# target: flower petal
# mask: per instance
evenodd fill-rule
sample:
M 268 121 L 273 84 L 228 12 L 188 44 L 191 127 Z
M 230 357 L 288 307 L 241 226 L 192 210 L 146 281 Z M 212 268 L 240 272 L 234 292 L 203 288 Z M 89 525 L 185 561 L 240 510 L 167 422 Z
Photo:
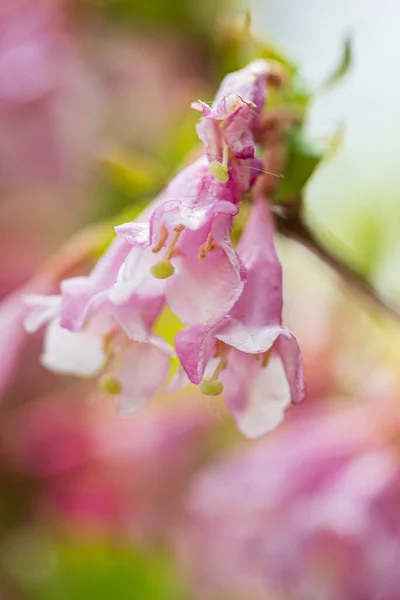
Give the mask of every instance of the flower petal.
M 291 399 L 293 404 L 297 404 L 303 400 L 305 395 L 304 370 L 301 351 L 296 338 L 288 329 L 284 328 L 286 330 L 286 334 L 280 336 L 277 342 L 277 350 L 280 355 L 282 362 L 291 391 Z
M 132 249 L 119 271 L 116 281 L 110 290 L 108 296 L 111 302 L 115 304 L 123 304 L 130 301 L 134 295 L 139 295 L 150 299 L 160 297 L 164 295 L 165 281 L 157 279 L 151 275 L 150 269 L 154 264 L 160 260 L 160 257 L 149 249 L 133 248 Z
M 134 222 L 129 222 L 113 227 L 117 235 L 125 240 L 133 246 L 138 247 L 145 248 L 149 246 L 151 242 L 150 235 L 150 224 L 146 222 L 142 223 Z
M 163 391 L 163 394 L 172 394 L 182 389 L 191 383 L 185 371 L 181 365 L 180 365 L 175 373 Z
M 266 99 L 266 86 L 269 69 L 267 61 L 254 61 L 245 68 L 233 73 L 228 74 L 222 82 L 211 107 L 200 100 L 192 104 L 192 108 L 201 112 L 203 115 L 196 127 L 199 137 L 205 147 L 209 161 L 222 160 L 223 139 L 236 158 L 244 159 L 254 157 L 255 151 L 254 134 L 260 129 L 260 115 Z M 218 123 L 222 120 L 226 121 L 226 125 L 223 131 Z
M 232 312 L 232 316 L 237 316 L 250 327 L 262 327 L 268 325 L 281 324 L 283 299 L 282 284 L 282 268 L 274 247 L 274 230 L 268 202 L 263 198 L 255 198 L 249 220 L 237 250 L 240 257 L 247 270 L 247 283 L 244 291 Z
M 233 306 L 242 293 L 245 280 L 245 271 L 239 258 L 233 249 L 230 238 L 230 233 L 232 225 L 232 216 L 218 213 L 214 216 L 211 226 L 211 232 L 215 241 L 219 247 L 212 252 L 208 253 L 205 260 L 199 260 L 198 255 L 200 247 L 200 238 L 204 242 L 207 236 L 203 234 L 197 238 L 192 234 L 191 241 L 194 248 L 183 248 L 182 256 L 175 259 L 176 273 L 166 282 L 166 293 L 167 301 L 172 311 L 186 324 L 212 324 L 223 318 Z
M 120 415 L 128 416 L 132 415 L 143 409 L 165 381 L 168 375 L 170 366 L 170 355 L 151 343 L 140 343 L 132 342 L 124 352 L 122 359 L 115 373 L 115 375 L 122 385 L 122 392 L 118 399 Z
M 23 297 L 23 302 L 25 309 L 24 327 L 27 332 L 31 333 L 35 332 L 57 316 L 61 303 L 61 297 L 58 295 L 47 295 L 29 294 Z
M 212 356 L 215 344 L 214 329 L 198 325 L 185 328 L 178 333 L 175 338 L 175 347 L 177 355 L 181 362 L 183 368 L 192 383 L 199 384 L 202 378 L 208 362 Z
M 106 291 L 115 281 L 119 270 L 130 250 L 130 246 L 125 240 L 116 238 L 99 261 L 89 276 L 84 276 L 76 277 L 65 280 L 61 283 L 61 289 L 62 301 L 60 313 L 61 325 L 71 331 L 80 331 L 87 322 L 89 318 L 94 314 L 105 301 L 107 296 Z
M 269 326 L 260 328 L 256 327 L 249 327 L 239 320 L 228 318 L 221 323 L 221 327 L 216 334 L 217 339 L 243 352 L 251 354 L 257 354 L 265 352 L 269 350 L 282 333 L 286 333 L 287 329 L 280 326 Z
M 266 367 L 262 367 L 260 362 L 249 356 L 233 351 L 229 354 L 228 368 L 221 376 L 224 386 L 224 391 L 227 404 L 235 419 L 238 428 L 246 437 L 256 438 L 274 429 L 283 419 L 285 410 L 291 403 L 290 389 L 279 353 L 273 352 Z
M 150 333 L 149 332 L 154 322 L 159 315 L 164 305 L 164 299 L 161 297 L 157 298 L 140 299 L 135 298 L 130 302 L 123 305 L 114 305 L 112 308 L 112 315 L 122 328 L 129 339 L 139 342 L 149 340 Z
M 81 377 L 89 377 L 98 373 L 103 367 L 106 361 L 106 356 L 103 349 L 101 338 L 88 332 L 79 332 L 73 333 L 61 327 L 55 318 L 49 325 L 46 331 L 44 343 L 44 352 L 41 357 L 41 362 L 48 370 L 58 373 L 74 375 Z

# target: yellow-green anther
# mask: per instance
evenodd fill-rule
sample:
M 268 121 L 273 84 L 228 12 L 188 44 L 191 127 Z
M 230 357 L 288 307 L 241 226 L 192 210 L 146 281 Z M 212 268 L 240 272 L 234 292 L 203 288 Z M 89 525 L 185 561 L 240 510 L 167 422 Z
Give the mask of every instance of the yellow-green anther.
M 225 183 L 229 180 L 228 170 L 227 166 L 226 166 L 221 163 L 217 161 L 212 161 L 209 166 L 209 169 L 214 178 L 223 183 Z
M 106 393 L 110 395 L 117 395 L 121 394 L 122 389 L 119 381 L 114 375 L 110 374 L 106 374 L 101 377 L 99 384 L 101 389 Z
M 223 390 L 223 385 L 220 381 L 211 379 L 205 379 L 200 382 L 199 387 L 202 393 L 206 395 L 213 396 L 217 396 L 221 394 Z
M 155 278 L 160 279 L 166 279 L 172 276 L 175 270 L 173 264 L 168 260 L 161 260 L 151 267 L 150 271 Z

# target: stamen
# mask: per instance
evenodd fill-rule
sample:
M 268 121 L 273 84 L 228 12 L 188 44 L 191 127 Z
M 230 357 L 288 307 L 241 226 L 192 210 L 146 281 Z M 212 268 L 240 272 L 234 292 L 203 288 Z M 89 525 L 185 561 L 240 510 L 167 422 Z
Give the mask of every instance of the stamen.
M 180 235 L 184 229 L 184 225 L 177 225 L 174 229 L 174 233 L 171 240 L 165 252 L 162 260 L 153 265 L 150 270 L 153 276 L 158 279 L 166 279 L 173 275 L 174 271 L 175 271 L 174 267 L 170 261 L 171 257 L 175 256 L 179 249 L 176 249 L 175 246 L 178 241 Z
M 206 242 L 204 243 L 200 246 L 199 251 L 198 258 L 201 260 L 205 260 L 207 252 L 208 252 L 212 251 L 216 249 L 217 245 L 211 233 L 210 233 L 207 238 Z
M 168 246 L 166 251 L 164 255 L 164 259 L 169 260 L 173 252 L 180 235 L 184 229 L 184 225 L 177 225 L 174 229 L 174 234 L 169 245 Z
M 150 271 L 155 278 L 160 279 L 166 279 L 172 276 L 175 270 L 173 264 L 168 260 L 161 260 L 151 267 Z
M 215 369 L 215 370 L 210 379 L 204 379 L 200 382 L 199 387 L 202 393 L 206 394 L 204 395 L 216 396 L 221 394 L 223 390 L 223 384 L 218 379 L 221 372 L 226 366 L 227 362 L 227 357 L 231 347 L 226 346 L 220 360 Z
M 271 355 L 271 347 L 270 349 L 266 351 L 263 355 L 262 361 L 261 364 L 262 368 L 264 368 L 268 365 Z
M 153 246 L 152 250 L 154 253 L 158 253 L 165 245 L 166 241 L 168 237 L 168 230 L 165 225 L 162 225 L 160 229 L 158 242 Z
M 227 352 L 227 347 L 225 343 L 218 339 L 217 338 L 215 345 L 213 356 L 213 358 L 218 358 L 226 354 Z
M 113 374 L 110 373 L 103 375 L 99 381 L 99 385 L 102 391 L 110 395 L 117 395 L 121 394 L 122 387 L 120 383 L 116 377 Z
M 223 141 L 223 151 L 222 162 L 216 161 L 212 161 L 209 166 L 209 169 L 212 175 L 219 181 L 223 183 L 227 182 L 229 178 L 228 171 L 229 149 L 228 145 Z

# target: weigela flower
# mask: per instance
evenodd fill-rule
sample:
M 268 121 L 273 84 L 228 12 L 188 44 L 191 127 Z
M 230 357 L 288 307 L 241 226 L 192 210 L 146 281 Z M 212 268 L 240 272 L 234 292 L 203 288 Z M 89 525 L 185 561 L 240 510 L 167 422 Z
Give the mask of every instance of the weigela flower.
M 230 236 L 234 217 L 238 211 L 237 202 L 238 190 L 245 191 L 236 180 L 230 180 L 226 183 L 216 180 L 209 171 L 207 159 L 202 157 L 175 177 L 163 193 L 148 222 L 131 222 L 116 227 L 117 234 L 136 248 L 150 248 L 156 256 L 165 247 L 163 258 L 152 267 L 154 277 L 165 280 L 165 293 L 167 302 L 173 312 L 186 324 L 215 323 L 229 311 L 242 293 L 245 279 L 245 271 L 241 261 L 232 246 Z M 133 275 L 131 269 L 126 269 L 121 278 L 126 281 Z M 247 179 L 246 186 L 251 185 L 257 174 L 257 170 Z
M 301 353 L 295 337 L 282 323 L 282 269 L 275 250 L 273 238 L 274 232 L 268 204 L 264 199 L 258 197 L 255 201 L 247 227 L 238 247 L 238 253 L 246 268 L 247 282 L 243 293 L 229 314 L 218 323 L 210 327 L 199 325 L 187 328 L 178 333 L 175 342 L 177 353 L 190 380 L 199 385 L 204 394 L 217 395 L 224 390 L 227 405 L 233 414 L 239 429 L 248 437 L 257 437 L 274 428 L 282 420 L 285 409 L 292 403 L 297 403 L 302 400 L 304 393 L 303 368 Z M 203 379 L 204 375 L 213 371 L 211 378 Z
M 65 280 L 61 285 L 61 296 L 27 296 L 25 301 L 27 310 L 25 325 L 28 331 L 34 331 L 47 323 L 42 364 L 48 369 L 56 372 L 86 377 L 102 374 L 100 381 L 102 389 L 107 393 L 118 397 L 120 413 L 131 414 L 143 408 L 147 402 L 163 384 L 169 372 L 171 349 L 167 343 L 152 333 L 151 329 L 164 304 L 163 290 L 159 282 L 152 277 L 145 259 L 140 261 L 135 277 L 137 281 L 143 281 L 139 270 L 143 268 L 150 282 L 149 286 L 144 285 L 141 296 L 134 287 L 122 298 L 113 289 L 118 273 L 130 247 L 122 240 L 116 239 L 89 276 Z M 139 254 L 146 252 L 138 249 Z
M 245 159 L 254 157 L 256 146 L 254 136 L 260 128 L 260 115 L 266 99 L 266 85 L 270 68 L 268 63 L 262 60 L 258 60 L 251 63 L 246 67 L 225 77 L 218 91 L 211 107 L 200 100 L 192 104 L 192 108 L 201 112 L 203 116 L 197 126 L 197 131 L 200 139 L 204 144 L 210 165 L 210 170 L 215 177 L 221 181 L 228 181 L 228 166 L 230 158 Z

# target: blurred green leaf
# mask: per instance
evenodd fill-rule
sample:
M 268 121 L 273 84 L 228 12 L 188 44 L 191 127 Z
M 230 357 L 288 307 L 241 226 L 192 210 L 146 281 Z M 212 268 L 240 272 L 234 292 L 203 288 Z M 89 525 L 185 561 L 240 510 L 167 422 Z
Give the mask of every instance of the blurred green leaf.
M 340 61 L 338 65 L 333 72 L 328 78 L 323 85 L 323 88 L 327 88 L 341 80 L 348 72 L 352 65 L 353 61 L 353 45 L 352 40 L 349 35 L 345 40 L 344 44 L 343 51 Z
M 291 128 L 287 135 L 287 155 L 283 178 L 277 189 L 274 198 L 277 202 L 294 198 L 301 192 L 319 164 L 323 157 L 321 150 L 305 138 L 301 126 Z
M 211 34 L 210 24 L 215 22 L 227 4 L 227 0 L 203 0 L 199 2 L 195 0 L 153 0 L 149 2 L 142 2 L 134 0 L 74 0 L 77 12 L 91 11 L 109 22 L 114 21 L 120 26 L 140 29 L 144 27 L 155 28 L 163 27 L 181 30 L 183 34 L 188 35 L 209 38 Z
M 144 194 L 158 188 L 163 176 L 163 167 L 152 157 L 137 153 L 133 154 L 125 154 L 120 151 L 113 150 L 103 154 L 98 160 L 99 164 L 108 178 L 116 187 L 133 195 Z
M 251 32 L 251 24 L 247 13 L 244 19 L 243 27 L 237 27 L 227 26 L 221 27 L 215 39 L 215 56 L 217 56 L 218 66 L 217 78 L 219 79 L 227 73 L 241 68 L 250 61 L 257 59 L 263 59 L 280 63 L 291 77 L 297 73 L 297 66 L 275 47 L 260 39 L 253 36 Z
M 187 160 L 188 154 L 196 148 L 200 144 L 196 129 L 196 125 L 199 120 L 199 113 L 189 107 L 188 103 L 187 111 L 178 118 L 174 119 L 172 128 L 164 134 L 162 142 L 157 149 L 159 156 L 162 156 L 165 166 L 165 171 L 168 176 L 175 172 L 178 167 Z
M 104 542 L 97 544 L 88 542 L 58 546 L 58 559 L 53 569 L 37 582 L 32 581 L 27 591 L 28 597 L 34 600 L 94 600 L 105 599 L 128 600 L 183 600 L 185 597 L 182 584 L 169 559 L 165 554 L 148 550 L 119 546 L 109 543 L 107 546 Z

